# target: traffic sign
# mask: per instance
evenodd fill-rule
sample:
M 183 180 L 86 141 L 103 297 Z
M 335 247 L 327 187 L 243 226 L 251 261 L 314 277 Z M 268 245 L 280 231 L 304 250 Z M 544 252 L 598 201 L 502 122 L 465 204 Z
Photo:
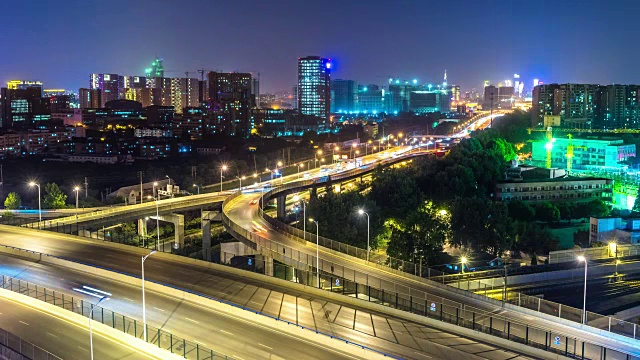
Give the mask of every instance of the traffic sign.
M 337 278 L 335 282 L 335 286 L 340 286 L 340 280 Z
M 435 312 L 436 310 L 436 304 L 432 302 L 430 305 L 430 310 Z
M 561 345 L 561 341 L 559 336 L 555 336 L 554 340 L 554 344 L 557 345 Z
M 251 266 L 253 262 L 252 260 L 254 260 L 252 258 L 248 258 L 248 265 Z

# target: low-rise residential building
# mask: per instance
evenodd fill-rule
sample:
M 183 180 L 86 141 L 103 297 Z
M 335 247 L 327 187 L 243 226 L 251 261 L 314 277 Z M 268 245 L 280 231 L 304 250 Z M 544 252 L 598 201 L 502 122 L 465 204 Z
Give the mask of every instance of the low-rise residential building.
M 535 179 L 524 179 L 520 181 L 504 181 L 497 184 L 494 195 L 495 199 L 503 201 L 519 200 L 527 202 L 542 202 L 546 201 L 555 202 L 569 201 L 576 202 L 584 201 L 585 202 L 597 199 L 607 202 L 611 202 L 613 189 L 613 180 L 604 178 L 586 177 L 561 177 L 559 178 Z
M 114 155 L 111 156 L 107 155 L 69 155 L 67 160 L 71 162 L 89 163 L 102 164 L 115 164 L 119 162 L 118 156 Z
M 597 242 L 603 243 L 622 244 L 636 244 L 640 243 L 640 219 L 637 218 L 623 219 L 619 217 L 612 217 L 600 218 L 590 217 L 589 240 L 590 244 Z M 615 244 L 611 248 L 616 249 Z

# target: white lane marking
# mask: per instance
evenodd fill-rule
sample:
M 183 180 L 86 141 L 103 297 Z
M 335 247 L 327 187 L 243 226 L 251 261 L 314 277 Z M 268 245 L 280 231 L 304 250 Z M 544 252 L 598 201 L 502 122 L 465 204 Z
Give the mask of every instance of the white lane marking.
M 85 348 L 80 346 L 77 346 L 78 348 L 84 351 L 89 351 Z
M 186 320 L 196 323 L 200 323 L 198 321 L 191 319 L 187 317 L 185 317 Z
M 260 343 L 257 344 L 263 347 L 267 348 L 271 350 L 273 350 L 273 348 Z
M 132 301 L 132 299 L 125 297 L 122 298 L 129 301 Z
M 432 357 L 419 352 L 415 352 L 415 353 L 427 358 L 432 358 Z
M 233 333 L 228 332 L 228 331 L 223 330 L 219 330 L 222 332 L 229 335 L 233 336 Z
M 234 355 L 232 356 L 240 360 L 244 360 L 244 359 L 236 355 Z
M 162 312 L 164 312 L 166 311 L 157 307 L 155 307 L 153 308 Z
M 25 322 L 21 321 L 19 321 L 19 322 L 28 326 L 29 326 L 29 324 Z
M 53 334 L 49 332 L 47 332 L 47 335 L 54 337 L 58 338 L 57 337 L 59 336 Z

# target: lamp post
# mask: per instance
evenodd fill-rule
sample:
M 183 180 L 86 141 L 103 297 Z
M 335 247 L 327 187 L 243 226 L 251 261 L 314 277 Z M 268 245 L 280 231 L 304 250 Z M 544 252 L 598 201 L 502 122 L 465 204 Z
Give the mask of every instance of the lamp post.
M 586 310 L 586 301 L 587 291 L 586 293 L 587 287 L 587 261 L 586 257 L 581 255 L 577 258 L 579 262 L 584 262 L 584 284 L 583 305 L 583 312 L 582 323 L 586 325 L 586 317 L 587 319 Z
M 92 335 L 92 316 L 94 308 L 100 304 L 101 302 L 109 300 L 112 295 L 113 294 L 100 290 L 87 286 L 83 286 L 82 289 L 77 288 L 73 288 L 74 291 L 82 293 L 99 299 L 96 303 L 91 305 L 89 316 L 90 343 L 90 348 L 91 360 L 95 359 L 94 358 L 93 346 Z
M 369 139 L 365 145 L 365 155 L 368 155 L 368 145 L 372 143 L 371 139 L 370 141 Z
M 153 190 L 152 188 L 153 194 L 153 196 L 157 196 L 156 191 L 156 189 L 154 189 L 158 186 L 158 182 L 154 182 L 153 185 Z
M 144 337 L 145 341 L 148 341 L 147 333 L 146 316 L 145 290 L 145 280 L 144 263 L 147 258 L 156 252 L 156 250 L 152 250 L 148 255 L 142 257 L 141 264 L 141 268 L 142 290 L 142 297 L 143 319 L 143 324 L 144 328 L 143 329 Z
M 352 146 L 350 150 L 350 158 L 353 158 L 353 151 L 357 146 L 358 145 L 354 143 L 353 145 L 352 143 Z
M 197 194 L 200 195 L 200 187 L 198 185 L 194 184 L 193 183 L 193 187 L 196 187 L 197 189 Z
M 363 214 L 366 215 L 367 219 L 367 261 L 369 261 L 370 257 L 370 219 L 369 214 L 362 209 L 358 209 L 358 214 L 363 215 Z
M 221 166 L 220 177 L 220 192 L 222 192 L 222 186 L 223 172 L 227 170 L 227 165 L 223 165 Z
M 336 145 L 333 149 L 332 156 L 333 161 L 335 161 L 335 152 L 340 150 L 341 149 L 337 146 Z
M 75 186 L 73 190 L 74 190 L 76 197 L 76 223 L 78 219 L 78 212 L 79 204 L 78 199 L 80 187 L 79 186 Z
M 154 200 L 156 207 L 156 227 L 157 237 L 156 250 L 158 250 L 160 237 L 159 232 L 160 231 L 159 224 L 159 210 L 157 198 L 149 196 L 148 198 Z
M 278 167 L 279 168 L 281 168 L 283 165 L 284 164 L 280 161 L 277 162 L 276 173 L 279 173 Z M 283 173 L 280 173 L 280 184 L 282 185 L 283 177 Z
M 618 265 L 622 262 L 618 259 L 616 259 L 615 263 L 616 267 L 615 270 L 616 268 L 615 274 L 618 275 Z
M 294 197 L 294 201 L 299 201 L 300 199 L 303 206 L 303 238 L 306 242 L 306 204 L 303 198 L 302 201 L 298 195 L 297 195 L 295 196 Z
M 39 222 L 38 226 L 40 229 L 40 223 L 42 222 L 41 211 L 41 189 L 40 184 L 37 183 L 32 181 L 29 184 L 30 187 L 37 186 L 38 190 L 38 206 Z
M 300 170 L 301 166 L 302 168 L 304 167 L 304 163 L 299 163 L 301 164 L 297 164 L 298 172 L 298 178 L 300 178 Z
M 316 227 L 316 240 L 317 244 L 316 259 L 317 279 L 317 285 L 319 289 L 320 287 L 320 278 L 319 259 L 319 227 L 318 222 L 311 218 L 310 217 L 309 221 L 315 223 Z
M 461 273 L 464 274 L 464 266 L 468 261 L 468 260 L 465 256 L 461 257 Z
M 239 190 L 242 191 L 242 181 L 246 179 L 246 177 L 244 176 L 238 176 L 235 178 L 239 179 Z

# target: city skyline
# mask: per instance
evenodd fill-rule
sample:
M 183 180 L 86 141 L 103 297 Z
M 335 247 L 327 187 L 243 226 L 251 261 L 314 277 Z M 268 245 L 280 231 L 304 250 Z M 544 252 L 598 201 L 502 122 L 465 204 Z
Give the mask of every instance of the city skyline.
M 0 4 L 6 36 L 0 42 L 4 47 L 17 50 L 0 62 L 0 82 L 16 79 L 40 80 L 49 88 L 64 88 L 75 90 L 86 85 L 90 73 L 116 73 L 142 76 L 156 55 L 165 59 L 166 77 L 182 77 L 187 70 L 196 77 L 199 69 L 260 73 L 263 92 L 288 91 L 296 82 L 296 58 L 314 55 L 331 58 L 334 66 L 332 78 L 353 79 L 361 83 L 384 84 L 388 77 L 407 79 L 418 78 L 421 83 L 441 81 L 444 70 L 448 71 L 450 83 L 461 85 L 463 89 L 481 88 L 484 80 L 496 83 L 519 73 L 528 88 L 536 77 L 547 83 L 640 83 L 628 69 L 633 68 L 633 51 L 624 46 L 632 34 L 623 32 L 623 24 L 634 12 L 630 6 L 604 6 L 590 0 L 581 8 L 544 1 L 535 3 L 494 1 L 485 6 L 472 1 L 461 4 L 430 4 L 413 1 L 401 2 L 391 8 L 383 1 L 368 2 L 366 8 L 356 2 L 326 2 L 324 7 L 316 9 L 306 4 L 289 1 L 267 4 L 255 3 L 210 5 L 192 1 L 162 5 L 143 1 L 134 4 L 116 0 L 111 7 L 120 12 L 115 22 L 97 4 L 74 2 L 53 5 L 45 2 L 36 7 L 25 4 Z M 586 36 L 578 30 L 581 23 L 601 23 L 612 18 L 619 19 L 615 23 L 610 21 L 606 29 Z M 242 17 L 248 26 L 237 29 L 232 27 L 233 20 Z M 50 36 L 41 36 L 40 29 L 61 34 L 52 41 Z M 221 12 L 227 14 L 212 23 L 206 17 Z M 614 36 L 618 39 L 614 42 L 605 41 Z M 52 54 L 61 47 L 67 51 Z M 21 31 L 30 27 L 34 32 Z M 103 26 L 108 21 L 115 26 Z

